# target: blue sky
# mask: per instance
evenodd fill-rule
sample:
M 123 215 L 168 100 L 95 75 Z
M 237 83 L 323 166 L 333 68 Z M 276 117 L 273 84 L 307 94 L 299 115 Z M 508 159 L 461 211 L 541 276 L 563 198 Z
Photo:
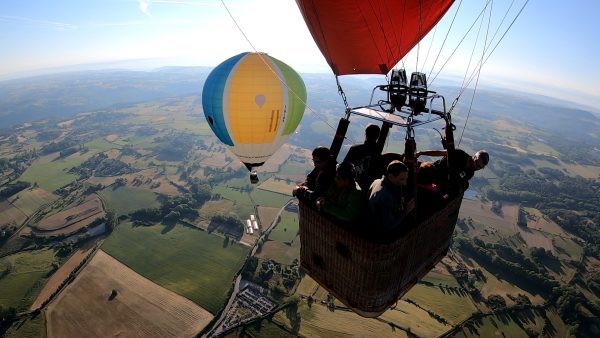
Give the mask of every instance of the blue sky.
M 128 60 L 141 60 L 132 64 L 140 67 L 168 65 L 179 66 L 199 65 L 214 66 L 233 55 L 256 48 L 282 60 L 301 72 L 330 72 L 308 31 L 293 0 L 224 0 L 227 7 L 250 41 L 246 41 L 220 0 L 36 0 L 1 0 L 0 7 L 0 79 L 20 76 L 51 68 Z M 600 52 L 599 24 L 600 0 L 530 0 L 519 18 L 483 67 L 481 82 L 495 83 L 574 100 L 593 106 L 600 106 L 600 69 L 598 59 Z M 483 0 L 457 0 L 435 32 L 424 39 L 419 49 L 420 65 L 416 63 L 416 49 L 404 60 L 407 70 L 418 67 L 430 72 L 435 53 L 441 51 L 439 60 L 432 73 L 436 73 L 482 9 L 488 4 L 478 45 L 474 42 L 479 22 L 439 74 L 464 76 L 467 69 L 474 69 L 475 61 L 467 65 L 473 50 L 480 57 L 488 18 L 491 10 L 490 37 L 511 4 L 511 0 L 496 0 L 490 3 Z M 451 34 L 443 49 L 441 43 L 459 2 L 461 7 Z M 507 21 L 513 19 L 526 0 L 515 0 L 509 12 Z M 504 32 L 509 22 L 503 22 L 495 41 Z M 431 45 L 431 51 L 425 65 L 425 56 Z

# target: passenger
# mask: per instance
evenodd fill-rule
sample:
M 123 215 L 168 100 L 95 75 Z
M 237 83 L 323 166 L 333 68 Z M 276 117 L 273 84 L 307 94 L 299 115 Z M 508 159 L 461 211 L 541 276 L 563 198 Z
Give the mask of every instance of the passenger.
M 312 151 L 312 160 L 315 168 L 307 175 L 306 181 L 298 185 L 293 191 L 293 195 L 314 205 L 318 197 L 326 195 L 325 193 L 334 180 L 336 172 L 335 160 L 331 156 L 331 152 L 327 147 L 319 146 Z
M 352 163 L 355 167 L 357 177 L 356 179 L 363 191 L 367 191 L 372 181 L 382 174 L 378 171 L 379 154 L 377 143 L 380 133 L 380 127 L 370 123 L 365 129 L 365 143 L 352 145 L 347 154 L 344 161 Z
M 419 222 L 437 211 L 442 209 L 448 196 L 441 194 L 435 182 L 436 176 L 436 169 L 432 162 L 421 162 L 417 174 L 417 194 L 419 202 L 417 209 L 417 219 Z
M 407 214 L 414 209 L 415 205 L 414 198 L 407 202 L 403 191 L 407 184 L 408 176 L 408 168 L 402 161 L 394 160 L 387 166 L 386 173 L 382 178 L 374 181 L 369 189 L 368 214 L 369 219 L 374 231 L 379 235 L 392 234 L 399 230 Z
M 361 214 L 362 198 L 362 194 L 360 188 L 355 180 L 356 173 L 353 164 L 349 162 L 343 162 L 337 166 L 334 181 L 330 186 L 324 196 L 318 198 L 316 202 L 317 209 L 321 210 L 333 216 L 342 221 L 350 223 L 356 221 Z
M 417 158 L 422 155 L 431 156 L 443 156 L 443 158 L 433 163 L 436 169 L 436 183 L 441 194 L 449 193 L 453 197 L 460 191 L 464 191 L 468 188 L 470 179 L 474 176 L 474 172 L 484 168 L 489 163 L 489 155 L 485 150 L 481 150 L 471 156 L 464 151 L 459 149 L 454 149 L 452 156 L 452 167 L 449 172 L 447 157 L 447 150 L 438 150 L 418 151 L 415 155 Z

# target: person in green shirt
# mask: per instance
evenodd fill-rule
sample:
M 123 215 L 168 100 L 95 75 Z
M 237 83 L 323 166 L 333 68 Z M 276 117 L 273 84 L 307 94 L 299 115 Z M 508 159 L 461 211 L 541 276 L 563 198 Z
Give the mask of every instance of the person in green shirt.
M 336 174 L 332 183 L 327 190 L 324 196 L 317 198 L 317 209 L 331 215 L 344 222 L 356 222 L 361 214 L 363 203 L 361 190 L 355 180 L 356 174 L 353 163 L 344 161 L 336 167 Z

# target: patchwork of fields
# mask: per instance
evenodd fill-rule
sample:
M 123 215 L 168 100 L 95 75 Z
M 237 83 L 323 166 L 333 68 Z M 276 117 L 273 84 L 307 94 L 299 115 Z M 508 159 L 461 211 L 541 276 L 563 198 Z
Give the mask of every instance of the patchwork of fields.
M 48 337 L 78 337 L 83 331 L 89 336 L 113 336 L 117 335 L 169 337 L 190 336 L 198 332 L 212 320 L 213 316 L 207 311 L 198 306 L 191 301 L 153 283 L 117 261 L 102 251 L 98 251 L 86 268 L 47 309 Z
M 209 234 L 201 230 L 189 228 L 179 225 L 170 228 L 160 225 L 144 227 L 134 227 L 129 223 L 123 223 L 116 228 L 111 236 L 104 243 L 101 249 L 138 273 L 152 281 L 191 300 L 214 314 L 218 312 L 226 300 L 235 273 L 241 268 L 249 248 L 236 243 L 230 243 L 227 247 L 223 247 L 223 238 Z

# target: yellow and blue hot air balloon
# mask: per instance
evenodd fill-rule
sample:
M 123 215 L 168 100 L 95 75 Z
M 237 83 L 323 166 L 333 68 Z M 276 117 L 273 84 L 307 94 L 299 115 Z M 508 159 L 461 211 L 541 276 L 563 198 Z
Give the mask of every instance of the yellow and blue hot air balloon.
M 231 150 L 252 173 L 254 167 L 261 166 L 286 140 L 295 130 L 303 116 L 307 94 L 304 83 L 298 73 L 281 61 L 264 53 L 252 53 L 248 52 L 231 57 L 216 67 L 209 75 L 204 85 L 202 96 L 202 103 L 205 116 L 211 128 L 220 141 L 229 146 Z M 257 180 L 256 175 L 250 175 Z

